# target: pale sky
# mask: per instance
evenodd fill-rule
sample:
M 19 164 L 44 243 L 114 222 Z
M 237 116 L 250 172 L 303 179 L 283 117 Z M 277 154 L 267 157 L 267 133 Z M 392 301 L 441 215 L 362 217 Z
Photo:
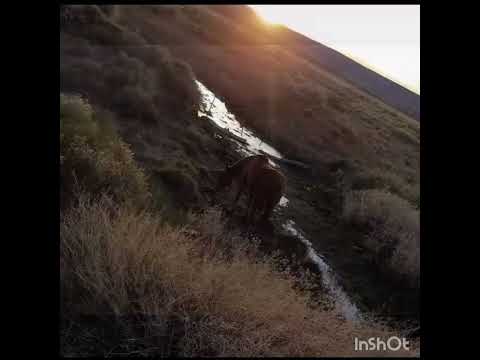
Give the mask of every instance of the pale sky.
M 419 94 L 420 90 L 420 5 L 250 5 L 266 20 L 273 23 L 280 23 L 321 43 L 341 52 L 377 72 L 381 74 Z

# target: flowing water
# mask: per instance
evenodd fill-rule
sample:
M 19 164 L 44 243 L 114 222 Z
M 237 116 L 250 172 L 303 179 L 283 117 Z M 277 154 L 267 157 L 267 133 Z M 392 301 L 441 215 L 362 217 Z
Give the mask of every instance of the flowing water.
M 307 256 L 309 260 L 315 263 L 322 275 L 322 282 L 333 296 L 337 308 L 344 316 L 347 320 L 360 320 L 361 316 L 359 311 L 355 304 L 352 303 L 346 294 L 339 285 L 335 274 L 331 268 L 326 262 L 322 256 L 315 251 L 310 241 L 303 236 L 295 227 L 295 223 L 291 220 L 287 220 L 287 222 L 283 225 L 284 229 L 304 243 L 307 247 Z
M 230 132 L 243 140 L 242 142 L 238 142 L 239 145 L 237 150 L 241 153 L 247 155 L 260 154 L 262 151 L 274 157 L 279 158 L 284 157 L 277 150 L 254 135 L 252 131 L 244 127 L 238 122 L 233 114 L 229 112 L 224 103 L 220 100 L 209 90 L 201 83 L 197 81 L 202 97 L 201 101 L 202 109 L 199 113 L 200 116 L 206 116 L 217 125 Z

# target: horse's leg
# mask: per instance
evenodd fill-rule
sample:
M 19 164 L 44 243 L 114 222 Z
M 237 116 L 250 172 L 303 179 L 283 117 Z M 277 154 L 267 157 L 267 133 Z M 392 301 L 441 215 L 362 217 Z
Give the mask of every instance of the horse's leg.
M 244 219 L 244 223 L 247 227 L 249 223 L 250 216 L 252 205 L 251 200 L 250 200 L 247 205 L 247 209 Z
M 251 203 L 251 202 L 255 200 L 254 199 L 253 193 L 251 187 L 247 185 L 245 185 L 246 187 L 247 204 L 247 205 Z
M 241 188 L 240 186 L 236 196 L 234 200 L 234 204 L 238 204 L 237 203 L 239 199 L 241 194 L 242 194 L 243 190 L 242 186 Z
M 250 187 L 245 177 L 242 177 L 238 183 L 238 191 L 234 201 L 234 205 L 236 205 L 237 204 L 240 197 L 244 192 L 247 192 L 247 197 L 250 192 Z M 248 201 L 247 199 L 247 203 L 248 205 Z
M 254 216 L 255 210 L 257 204 L 257 200 L 255 196 L 251 193 L 249 195 L 249 199 L 247 208 L 246 221 L 247 225 L 250 225 Z
M 257 199 L 257 200 L 254 205 L 252 217 L 251 221 L 253 225 L 257 226 L 261 220 L 262 219 L 262 215 L 268 205 L 267 206 L 267 201 L 264 199 Z M 258 215 L 258 217 L 255 216 Z
M 238 201 L 240 197 L 244 191 L 244 185 L 242 182 L 238 182 L 237 184 L 236 182 L 236 187 L 238 187 L 237 191 L 236 189 L 236 194 L 235 198 L 232 203 L 231 202 L 230 209 L 227 211 L 231 214 L 234 213 L 236 206 L 237 208 Z
M 262 216 L 262 220 L 267 223 L 268 221 L 269 223 L 269 219 L 277 203 L 278 202 L 270 201 L 266 201 L 265 208 Z
M 244 190 L 244 186 L 243 184 L 239 184 L 237 194 L 234 200 L 232 207 L 235 207 L 238 203 L 238 201 L 240 197 Z

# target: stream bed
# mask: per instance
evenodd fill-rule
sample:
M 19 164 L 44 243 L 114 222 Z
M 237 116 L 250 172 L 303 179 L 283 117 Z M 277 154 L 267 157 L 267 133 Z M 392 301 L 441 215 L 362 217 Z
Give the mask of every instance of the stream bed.
M 256 136 L 253 131 L 241 125 L 234 115 L 228 111 L 226 105 L 211 92 L 208 88 L 198 81 L 197 82 L 202 98 L 201 101 L 201 109 L 197 114 L 207 118 L 221 128 L 234 134 L 233 140 L 237 143 L 236 151 L 245 156 L 257 154 L 266 153 L 272 157 L 282 159 L 282 154 L 273 147 Z M 324 257 L 315 250 L 312 244 L 302 233 L 302 231 L 292 219 L 286 219 L 283 224 L 283 230 L 303 243 L 307 248 L 307 256 L 310 261 L 314 263 L 321 274 L 322 282 L 332 296 L 336 307 L 347 320 L 361 321 L 363 318 L 359 310 L 339 284 L 338 278 L 333 269 L 328 264 Z M 289 200 L 284 195 L 280 200 L 279 207 L 285 207 L 289 206 Z M 274 161 L 270 160 L 271 164 L 276 167 L 280 167 Z

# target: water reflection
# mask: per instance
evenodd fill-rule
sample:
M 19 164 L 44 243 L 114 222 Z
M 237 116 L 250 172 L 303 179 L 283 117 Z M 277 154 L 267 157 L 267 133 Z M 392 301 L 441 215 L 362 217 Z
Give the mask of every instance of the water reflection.
M 202 97 L 201 102 L 201 109 L 199 112 L 199 116 L 206 116 L 219 126 L 229 131 L 244 141 L 244 146 L 241 146 L 241 152 L 249 155 L 258 154 L 262 151 L 274 157 L 280 158 L 284 157 L 277 150 L 254 135 L 252 131 L 244 127 L 236 120 L 235 115 L 229 112 L 224 103 L 219 99 L 208 89 L 200 82 L 196 81 Z

